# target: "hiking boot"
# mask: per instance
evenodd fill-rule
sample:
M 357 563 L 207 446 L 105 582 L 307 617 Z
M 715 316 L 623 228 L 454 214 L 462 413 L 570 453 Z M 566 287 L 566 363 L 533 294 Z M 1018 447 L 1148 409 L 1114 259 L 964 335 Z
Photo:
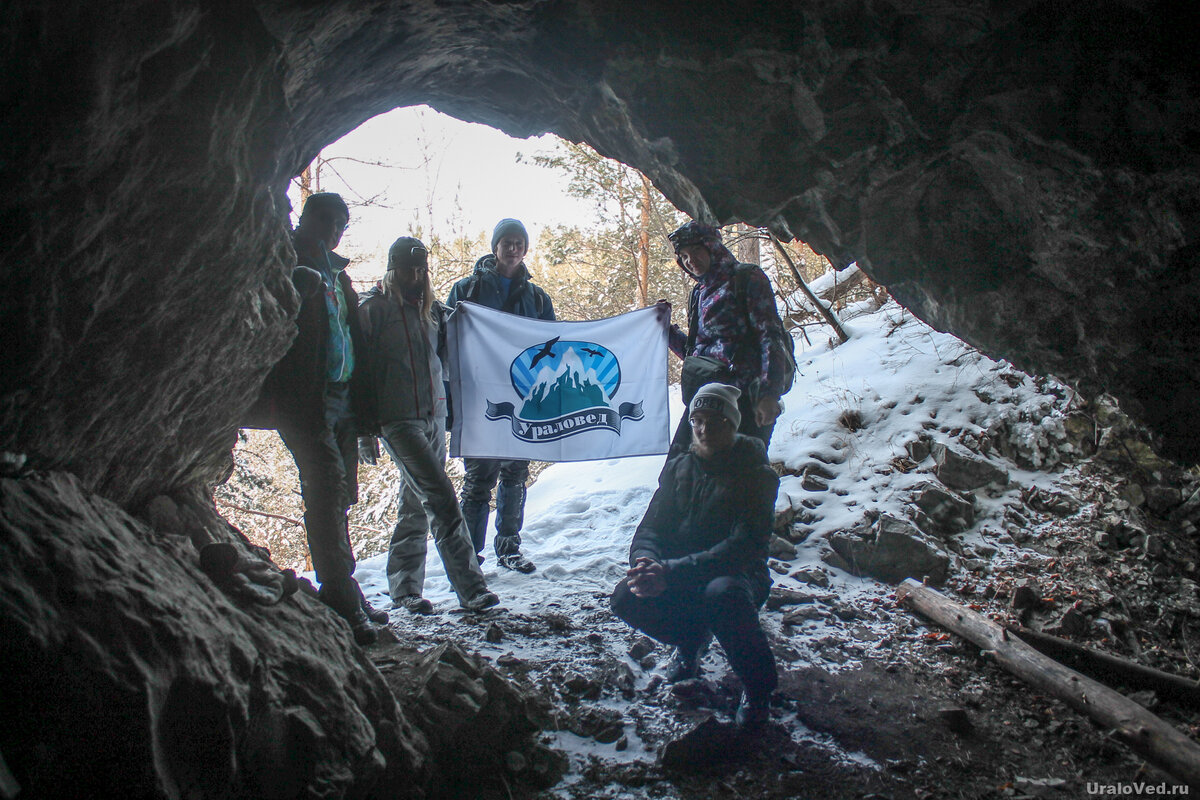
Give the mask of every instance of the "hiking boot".
M 361 606 L 364 613 L 371 622 L 382 625 L 388 624 L 390 620 L 388 612 L 374 607 L 364 598 L 361 602 Z
M 394 601 L 393 606 L 403 608 L 413 614 L 428 615 L 433 613 L 433 605 L 429 600 L 417 594 L 402 595 Z
M 700 651 L 686 651 L 676 646 L 664 670 L 664 675 L 666 682 L 672 684 L 698 678 L 700 673 Z
M 350 627 L 356 643 L 361 646 L 366 646 L 375 644 L 378 638 L 378 631 L 362 610 L 358 609 L 356 614 L 352 614 L 345 618 Z
M 769 697 L 757 698 L 751 698 L 747 692 L 743 691 L 737 708 L 734 715 L 734 723 L 738 729 L 746 731 L 759 729 L 769 722 L 770 717 L 769 708 Z
M 534 572 L 536 568 L 534 564 L 518 552 L 509 554 L 499 555 L 497 557 L 499 564 L 511 570 L 527 574 Z
M 463 608 L 469 611 L 478 612 L 498 605 L 500 601 L 496 594 L 488 590 L 484 589 L 471 596 L 469 599 L 460 603 Z
M 358 589 L 357 584 L 337 586 L 328 583 L 323 585 L 318 593 L 318 599 L 330 608 L 348 623 L 356 641 L 361 646 L 373 644 L 377 641 L 378 633 L 362 608 L 361 594 Z

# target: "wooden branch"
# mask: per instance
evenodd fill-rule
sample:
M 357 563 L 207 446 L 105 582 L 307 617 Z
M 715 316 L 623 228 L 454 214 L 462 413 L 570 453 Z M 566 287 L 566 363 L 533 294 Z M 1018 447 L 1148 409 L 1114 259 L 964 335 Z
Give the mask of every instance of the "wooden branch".
M 1200 709 L 1200 682 L 1195 681 L 1145 666 L 1117 656 L 1080 645 L 1058 637 L 1017 625 L 1008 625 L 1008 629 L 1040 652 L 1099 680 L 1107 679 L 1137 689 L 1151 689 L 1161 698 L 1168 699 L 1193 709 Z
M 820 300 L 813 293 L 806 283 L 786 250 L 775 236 L 771 234 L 771 240 L 775 248 L 785 261 L 802 291 L 825 320 L 834 329 L 842 343 L 848 342 L 849 337 L 840 322 L 830 309 Z
M 284 521 L 299 527 L 303 527 L 303 522 L 286 516 L 247 508 L 216 498 L 215 502 L 221 505 L 241 512 Z M 378 534 L 386 534 L 388 531 L 351 523 L 350 522 L 349 527 Z
M 865 274 L 857 268 L 853 270 L 846 270 L 852 273 L 843 280 L 836 282 L 824 291 L 819 294 L 820 298 L 831 304 L 836 302 L 848 294 L 856 287 L 862 284 L 866 278 Z
M 257 510 L 249 509 L 227 501 L 218 498 L 214 498 L 215 503 L 241 512 L 284 521 L 299 527 L 304 527 L 302 522 L 286 516 Z
M 907 579 L 897 589 L 897 598 L 914 611 L 974 643 L 993 656 L 1000 666 L 1040 690 L 1061 700 L 1077 711 L 1114 730 L 1115 736 L 1137 753 L 1182 783 L 1200 788 L 1200 746 L 1163 720 L 1111 689 L 1064 666 L 1039 652 L 997 624 L 911 579 Z

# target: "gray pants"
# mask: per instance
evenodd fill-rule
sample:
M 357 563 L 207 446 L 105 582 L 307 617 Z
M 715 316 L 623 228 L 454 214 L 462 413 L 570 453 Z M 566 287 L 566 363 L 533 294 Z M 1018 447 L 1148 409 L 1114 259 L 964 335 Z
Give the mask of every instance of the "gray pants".
M 461 603 L 487 588 L 451 482 L 445 471 L 446 447 L 441 427 L 436 421 L 409 420 L 383 424 L 382 437 L 385 448 L 400 467 L 404 480 L 398 503 L 398 517 L 391 537 L 387 567 L 389 590 L 393 599 L 423 592 L 428 534 L 432 534 L 448 578 Z

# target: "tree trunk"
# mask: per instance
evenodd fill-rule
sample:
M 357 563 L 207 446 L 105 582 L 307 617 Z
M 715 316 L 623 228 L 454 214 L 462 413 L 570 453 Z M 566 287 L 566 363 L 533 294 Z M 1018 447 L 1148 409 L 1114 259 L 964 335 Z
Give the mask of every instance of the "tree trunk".
M 760 241 L 757 234 L 757 229 L 744 223 L 739 223 L 737 229 L 739 236 L 736 246 L 736 258 L 743 263 L 761 265 Z
M 773 234 L 770 239 L 778 253 L 784 259 L 799 287 L 820 314 L 835 331 L 842 343 L 848 342 L 849 337 L 847 333 L 836 316 L 820 299 L 815 296 L 804 280 L 787 251 Z
M 646 175 L 641 175 L 642 190 L 639 198 L 640 212 L 640 221 L 639 225 L 637 279 L 639 308 L 648 306 L 650 212 L 651 208 L 650 183 Z
M 300 199 L 300 203 L 301 209 L 307 200 L 314 192 L 312 187 L 313 181 L 313 168 L 311 163 L 301 173 L 299 177 Z
M 1193 787 L 1200 787 L 1200 746 L 1171 725 L 1115 691 L 1045 656 L 989 619 L 953 601 L 929 587 L 908 578 L 898 588 L 895 595 L 903 605 L 972 642 L 992 656 L 997 664 L 1039 690 L 1058 698 L 1077 711 L 1090 717 L 1104 727 L 1113 729 L 1114 737 L 1179 781 Z

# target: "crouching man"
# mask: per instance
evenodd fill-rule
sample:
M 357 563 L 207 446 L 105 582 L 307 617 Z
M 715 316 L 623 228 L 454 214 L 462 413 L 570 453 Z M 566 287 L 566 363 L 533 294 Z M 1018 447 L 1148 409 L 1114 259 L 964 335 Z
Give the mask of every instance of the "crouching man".
M 766 601 L 771 583 L 766 563 L 779 480 L 768 464 L 762 440 L 736 433 L 741 420 L 737 387 L 712 383 L 699 388 L 688 408 L 693 440 L 689 450 L 668 460 L 660 477 L 660 483 L 634 536 L 630 550 L 631 567 L 610 598 L 613 612 L 627 623 L 676 649 L 666 671 L 670 682 L 698 677 L 702 651 L 714 634 L 744 687 L 734 720 L 741 729 L 762 726 L 769 718 L 768 700 L 777 683 L 774 659 L 758 618 L 758 609 Z

